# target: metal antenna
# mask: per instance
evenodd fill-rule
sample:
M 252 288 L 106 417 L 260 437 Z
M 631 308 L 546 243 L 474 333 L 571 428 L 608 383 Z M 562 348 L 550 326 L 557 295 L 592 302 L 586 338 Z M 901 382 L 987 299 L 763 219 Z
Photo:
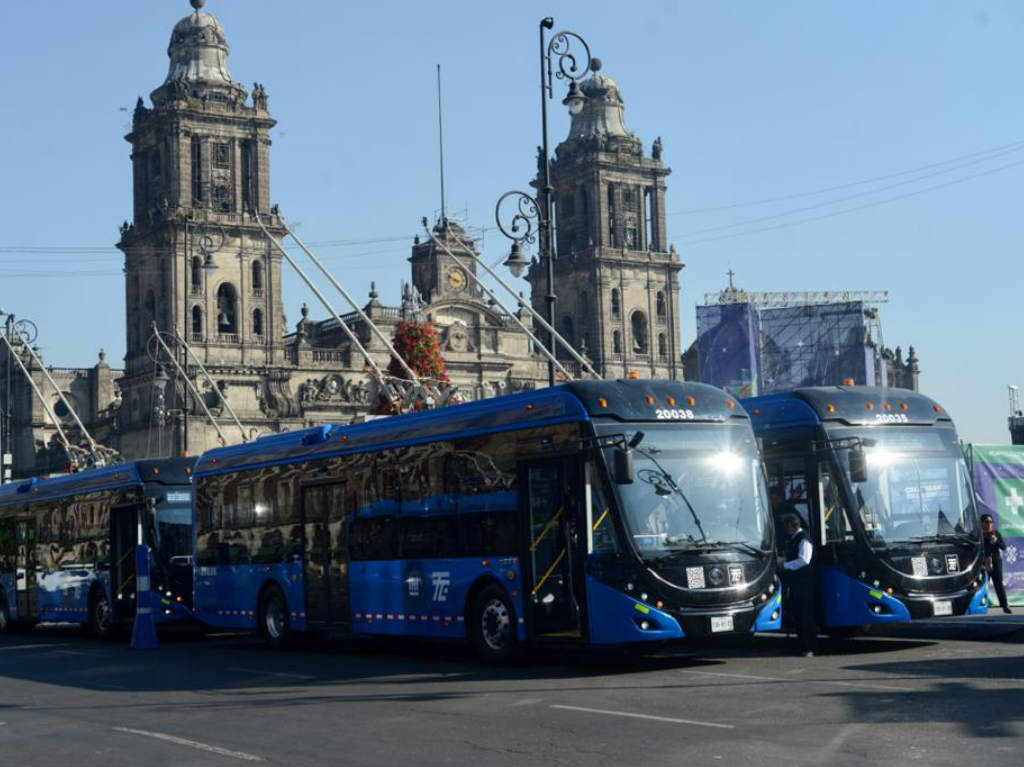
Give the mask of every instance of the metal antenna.
M 438 107 L 439 147 L 440 171 L 441 218 L 442 226 L 444 222 L 446 214 L 445 208 L 444 165 L 444 156 L 443 133 L 442 110 L 441 69 L 440 64 L 437 64 L 437 85 Z

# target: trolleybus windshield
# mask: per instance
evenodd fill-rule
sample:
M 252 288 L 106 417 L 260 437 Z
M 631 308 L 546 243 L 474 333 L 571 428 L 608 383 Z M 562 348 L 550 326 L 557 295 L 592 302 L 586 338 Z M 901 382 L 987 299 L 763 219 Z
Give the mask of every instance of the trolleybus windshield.
M 760 553 L 772 547 L 764 479 L 754 437 L 748 425 L 599 424 L 598 434 L 624 433 L 628 441 L 640 430 L 644 436 L 634 450 L 634 483 L 615 485 L 627 527 L 637 550 L 643 557 L 656 559 L 678 552 L 737 548 L 752 553 Z M 606 459 L 611 461 L 611 451 L 605 449 Z
M 182 558 L 187 559 L 192 553 L 192 519 L 191 494 L 188 486 L 180 489 L 170 488 L 162 497 L 158 496 L 155 509 L 156 525 L 156 545 L 163 561 L 182 562 Z
M 853 504 L 869 542 L 876 547 L 891 547 L 931 540 L 961 540 L 974 543 L 978 537 L 978 522 L 965 460 L 953 428 L 883 427 L 870 430 L 876 444 L 864 447 L 867 466 L 867 481 L 852 482 Z M 829 429 L 829 435 L 832 440 L 866 435 L 864 431 L 852 428 Z

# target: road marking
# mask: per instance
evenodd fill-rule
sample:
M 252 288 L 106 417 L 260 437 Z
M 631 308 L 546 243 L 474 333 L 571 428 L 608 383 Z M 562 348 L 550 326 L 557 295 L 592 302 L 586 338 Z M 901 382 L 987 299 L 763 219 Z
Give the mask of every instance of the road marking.
M 701 721 L 659 716 L 627 712 L 623 712 L 565 705 L 552 705 L 551 708 L 607 715 L 652 720 L 680 724 L 692 725 L 726 729 L 733 729 L 734 725 Z
M 0 646 L 0 650 L 4 651 L 11 650 L 36 649 L 59 647 L 65 647 L 70 646 L 71 643 L 41 643 L 37 644 L 28 644 L 4 646 Z
M 282 672 L 276 672 L 257 669 L 249 669 L 238 667 L 227 667 L 225 670 L 245 673 L 257 676 L 275 676 L 285 678 L 290 678 L 302 680 L 315 680 L 316 676 Z
M 814 683 L 821 684 L 832 684 L 844 686 L 886 690 L 895 691 L 904 691 L 908 692 L 913 691 L 913 688 L 906 687 L 885 685 L 872 683 L 867 683 L 851 682 L 834 680 L 828 681 L 820 681 Z
M 711 672 L 687 670 L 681 670 L 685 673 L 704 676 L 710 676 L 732 678 L 746 679 L 758 681 L 773 681 L 771 682 L 784 681 L 777 677 L 771 677 L 751 675 L 720 672 Z
M 539 698 L 528 698 L 509 704 L 509 707 L 514 707 L 539 703 L 543 700 Z
M 204 751 L 247 761 L 265 762 L 261 757 L 243 752 L 235 751 L 190 740 L 166 734 L 122 727 L 113 727 L 115 731 L 143 736 L 166 741 Z

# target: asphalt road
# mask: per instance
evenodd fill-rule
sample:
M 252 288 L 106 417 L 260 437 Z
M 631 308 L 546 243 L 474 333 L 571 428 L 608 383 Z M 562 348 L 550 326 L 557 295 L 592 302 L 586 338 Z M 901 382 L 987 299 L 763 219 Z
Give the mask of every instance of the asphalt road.
M 482 666 L 463 648 L 410 642 L 326 642 L 289 652 L 272 652 L 247 636 L 164 636 L 160 650 L 136 651 L 86 638 L 67 628 L 43 628 L 25 636 L 0 637 L 0 765 L 69 765 L 409 764 L 869 764 L 922 762 L 929 764 L 1020 764 L 1024 733 L 1024 615 L 948 621 L 933 621 L 828 646 L 813 660 L 794 656 L 785 637 L 759 636 L 751 647 L 686 647 L 643 657 L 549 650 L 535 653 L 523 665 L 498 669 Z

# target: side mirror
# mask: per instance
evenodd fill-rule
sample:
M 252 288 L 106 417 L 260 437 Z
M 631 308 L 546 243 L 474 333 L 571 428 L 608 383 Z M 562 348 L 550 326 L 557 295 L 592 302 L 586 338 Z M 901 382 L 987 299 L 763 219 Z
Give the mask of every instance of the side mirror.
M 868 481 L 866 457 L 862 446 L 858 444 L 850 449 L 849 460 L 849 468 L 851 481 L 854 483 L 862 483 Z
M 632 449 L 618 447 L 614 450 L 614 479 L 617 484 L 631 484 L 634 480 L 633 457 Z

